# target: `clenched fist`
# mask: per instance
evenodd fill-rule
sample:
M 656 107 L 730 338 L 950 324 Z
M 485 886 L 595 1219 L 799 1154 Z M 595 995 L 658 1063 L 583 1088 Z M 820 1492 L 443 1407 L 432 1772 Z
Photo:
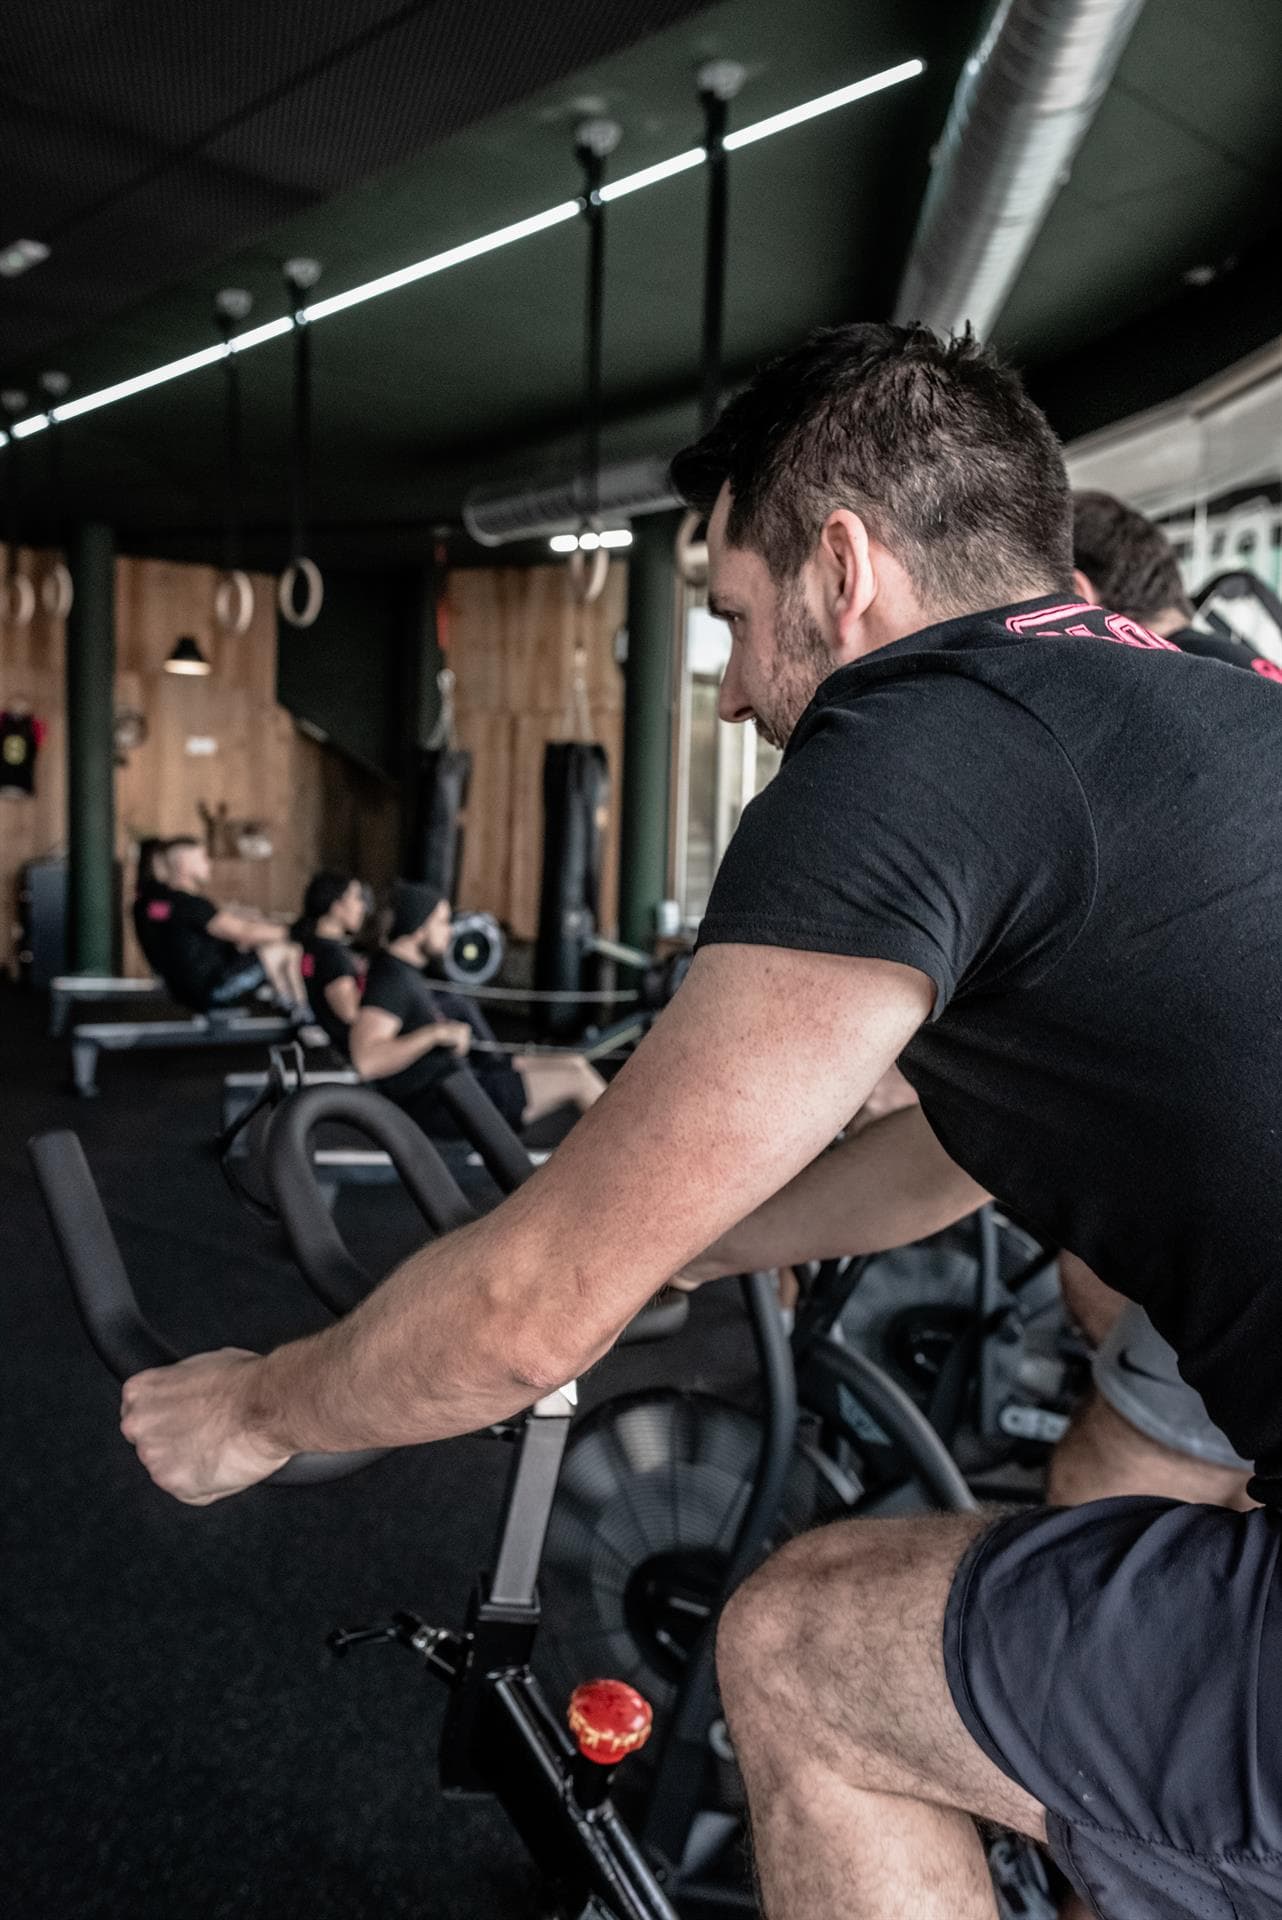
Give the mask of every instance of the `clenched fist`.
M 247 1431 L 245 1415 L 251 1370 L 259 1364 L 258 1356 L 240 1349 L 228 1348 L 186 1359 L 172 1366 L 145 1371 L 130 1378 L 122 1389 L 121 1428 L 156 1485 L 187 1504 L 205 1505 L 241 1491 L 271 1475 L 290 1455 L 271 1452 Z

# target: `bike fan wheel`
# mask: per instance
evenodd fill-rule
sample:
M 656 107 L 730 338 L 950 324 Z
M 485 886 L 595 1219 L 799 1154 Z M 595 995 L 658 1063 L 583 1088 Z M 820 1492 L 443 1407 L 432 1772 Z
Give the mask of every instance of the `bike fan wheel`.
M 761 1441 L 761 1426 L 751 1415 L 709 1396 L 664 1389 L 610 1400 L 583 1420 L 567 1447 L 539 1577 L 543 1602 L 539 1663 L 555 1696 L 602 1673 L 638 1686 L 659 1713 L 672 1703 L 690 1653 L 718 1607 L 729 1557 L 749 1499 Z M 771 1544 L 849 1511 L 861 1492 L 858 1483 L 800 1440 Z

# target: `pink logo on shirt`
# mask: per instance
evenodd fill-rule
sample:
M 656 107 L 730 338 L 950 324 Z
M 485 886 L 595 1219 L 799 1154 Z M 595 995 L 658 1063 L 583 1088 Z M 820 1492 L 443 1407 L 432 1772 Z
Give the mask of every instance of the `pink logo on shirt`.
M 1016 634 L 1036 632 L 1046 637 L 1095 637 L 1108 638 L 1119 644 L 1147 650 L 1180 651 L 1174 644 L 1157 636 L 1126 615 L 1108 612 L 1084 602 L 1074 602 L 1028 614 L 1010 616 L 1005 623 L 1008 630 Z M 1078 615 L 1103 613 L 1106 635 L 1099 635 L 1092 626 L 1079 620 L 1070 625 L 1064 623 Z
M 314 955 L 306 952 L 302 957 L 300 963 L 300 972 L 303 977 L 309 979 L 315 976 L 316 966 Z
M 161 901 L 152 901 L 147 903 L 146 916 L 150 921 L 166 921 L 171 917 L 172 909 L 170 903 Z

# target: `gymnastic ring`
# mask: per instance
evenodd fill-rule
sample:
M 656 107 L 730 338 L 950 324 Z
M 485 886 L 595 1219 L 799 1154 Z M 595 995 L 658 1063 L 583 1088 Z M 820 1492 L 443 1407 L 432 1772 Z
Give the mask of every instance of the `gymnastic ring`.
M 65 620 L 69 615 L 74 603 L 74 584 L 71 572 L 64 561 L 56 560 L 42 577 L 39 594 L 41 609 L 48 618 L 55 620 Z
M 705 516 L 692 509 L 682 519 L 675 538 L 674 549 L 676 569 L 680 578 L 691 586 L 700 587 L 706 585 L 708 574 L 708 550 L 706 538 L 696 541 L 695 535 Z
M 240 568 L 225 570 L 220 576 L 215 589 L 214 602 L 215 619 L 221 631 L 234 636 L 242 636 L 248 629 L 254 615 L 255 599 L 253 587 L 248 575 Z
M 25 627 L 31 624 L 36 608 L 36 595 L 30 579 L 22 574 L 11 572 L 6 576 L 3 594 L 3 610 L 5 623 L 12 627 Z
M 293 627 L 301 629 L 311 627 L 321 611 L 324 595 L 323 578 L 315 562 L 304 555 L 290 564 L 280 578 L 277 591 L 278 607 L 282 618 Z M 307 597 L 301 610 L 295 609 L 294 594 L 300 576 L 306 585 Z
M 581 548 L 577 548 L 569 555 L 569 570 L 572 594 L 577 604 L 590 605 L 600 598 L 605 588 L 609 567 L 609 551 L 599 545 L 588 554 Z

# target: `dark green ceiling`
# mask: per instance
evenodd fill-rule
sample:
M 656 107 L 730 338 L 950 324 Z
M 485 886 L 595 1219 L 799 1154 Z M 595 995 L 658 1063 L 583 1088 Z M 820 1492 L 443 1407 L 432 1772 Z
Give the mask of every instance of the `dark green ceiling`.
M 253 289 L 258 320 L 282 311 L 279 260 L 300 251 L 324 260 L 322 293 L 341 289 L 574 195 L 573 126 L 586 106 L 607 108 L 626 128 L 612 170 L 626 173 L 698 141 L 693 65 L 714 52 L 746 62 L 750 78 L 733 112 L 740 125 L 917 54 L 927 61 L 926 76 L 745 150 L 733 158 L 726 364 L 742 370 L 818 322 L 888 310 L 937 138 L 963 57 L 985 23 L 984 1 L 726 0 L 452 137 L 407 165 L 308 213 L 58 350 L 81 392 L 209 342 L 211 293 L 225 283 Z M 1160 366 L 1164 331 L 1215 352 L 1186 322 L 1190 305 L 1222 298 L 1237 268 L 1208 289 L 1185 285 L 1187 271 L 1249 254 L 1275 217 L 1273 189 L 1282 156 L 1282 5 L 1264 0 L 1149 0 L 1115 83 L 1002 318 L 997 336 L 1054 400 L 1063 426 L 1089 402 L 1090 370 L 1143 322 L 1127 406 Z M 576 222 L 337 316 L 316 327 L 317 445 L 314 510 L 321 558 L 388 563 L 424 555 L 434 523 L 454 521 L 468 485 L 561 472 L 572 459 L 581 359 L 583 235 Z M 606 455 L 668 452 L 693 423 L 703 219 L 703 178 L 697 170 L 616 203 L 609 216 Z M 215 368 L 85 417 L 65 430 L 74 509 L 109 516 L 138 549 L 213 555 L 218 518 L 221 374 Z M 281 340 L 243 358 L 250 472 L 245 508 L 256 561 L 282 559 L 290 343 Z M 41 440 L 22 449 L 29 481 L 44 468 Z

